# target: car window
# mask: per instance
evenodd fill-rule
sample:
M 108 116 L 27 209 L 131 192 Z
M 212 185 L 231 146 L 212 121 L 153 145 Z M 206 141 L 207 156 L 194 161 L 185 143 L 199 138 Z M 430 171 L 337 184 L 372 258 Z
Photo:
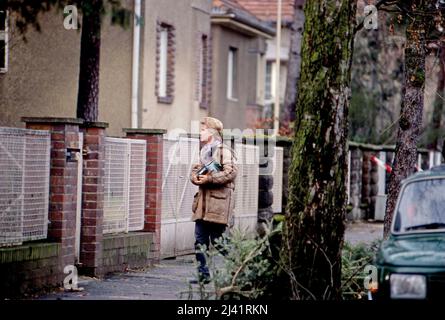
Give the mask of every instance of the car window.
M 400 202 L 396 212 L 394 231 L 399 232 L 408 232 L 423 229 L 445 229 L 445 179 L 433 179 L 414 182 L 408 184 L 401 195 Z

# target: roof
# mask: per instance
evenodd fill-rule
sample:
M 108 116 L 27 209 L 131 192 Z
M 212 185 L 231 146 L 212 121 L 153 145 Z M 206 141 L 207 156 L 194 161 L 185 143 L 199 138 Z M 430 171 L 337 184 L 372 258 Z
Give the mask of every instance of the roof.
M 264 21 L 271 22 L 277 22 L 278 0 L 237 0 L 242 6 L 254 14 L 260 19 Z M 295 3 L 302 6 L 304 4 L 304 0 L 282 0 L 282 21 L 286 23 L 292 22 L 294 14 L 294 7 Z
M 429 170 L 418 172 L 405 179 L 403 182 L 404 184 L 421 180 L 433 178 L 445 178 L 445 165 L 440 165 L 435 167 L 434 167 Z
M 245 8 L 236 1 L 238 0 L 213 0 L 213 7 L 222 7 L 235 8 L 241 10 L 246 10 L 246 8 Z
M 213 0 L 212 15 L 212 20 L 216 20 L 219 18 L 223 18 L 232 20 L 245 25 L 258 31 L 268 36 L 275 36 L 275 29 L 265 22 L 261 20 L 251 12 L 242 5 L 241 5 L 239 0 Z

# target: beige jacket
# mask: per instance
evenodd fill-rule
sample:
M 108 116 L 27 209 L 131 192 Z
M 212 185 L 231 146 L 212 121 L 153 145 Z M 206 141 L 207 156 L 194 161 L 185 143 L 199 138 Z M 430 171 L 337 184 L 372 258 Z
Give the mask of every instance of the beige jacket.
M 224 171 L 209 173 L 209 182 L 203 185 L 199 185 L 199 191 L 195 194 L 192 209 L 193 213 L 192 220 L 195 221 L 199 219 L 220 224 L 228 224 L 233 213 L 235 202 L 234 196 L 235 182 L 238 169 L 235 156 L 232 151 L 228 146 L 221 144 L 215 153 L 214 159 L 222 164 Z M 191 182 L 196 185 L 197 177 L 196 173 L 202 165 L 196 163 L 193 167 L 190 177 Z

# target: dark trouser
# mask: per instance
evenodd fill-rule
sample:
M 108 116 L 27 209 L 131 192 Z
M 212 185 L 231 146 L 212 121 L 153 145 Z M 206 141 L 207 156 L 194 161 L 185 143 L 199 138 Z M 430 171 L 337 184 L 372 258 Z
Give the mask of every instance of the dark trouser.
M 195 224 L 195 240 L 196 259 L 199 263 L 198 270 L 200 277 L 209 277 L 210 275 L 208 267 L 206 264 L 206 259 L 204 254 L 200 250 L 200 246 L 205 245 L 208 250 L 210 242 L 219 250 L 221 250 L 215 244 L 215 240 L 221 237 L 225 230 L 226 226 L 222 224 L 213 223 L 201 220 L 197 220 Z

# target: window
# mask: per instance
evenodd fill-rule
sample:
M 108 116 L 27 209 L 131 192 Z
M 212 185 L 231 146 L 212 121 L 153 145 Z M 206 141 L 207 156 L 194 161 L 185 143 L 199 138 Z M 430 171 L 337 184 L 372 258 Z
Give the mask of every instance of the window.
M 168 31 L 166 28 L 162 28 L 160 33 L 159 64 L 159 76 L 158 93 L 158 97 L 167 97 L 167 66 L 168 44 Z
M 0 11 L 0 73 L 4 73 L 7 72 L 8 66 L 8 20 L 7 22 L 8 16 L 6 11 Z
M 202 35 L 200 40 L 201 40 L 200 46 L 198 70 L 198 92 L 197 99 L 200 103 L 200 107 L 205 109 L 208 108 L 210 95 L 209 81 L 210 76 L 209 53 L 209 40 L 207 35 Z
M 174 26 L 164 23 L 158 23 L 157 35 L 158 39 L 157 48 L 157 56 L 156 91 L 156 95 L 158 98 L 158 102 L 163 103 L 173 103 L 174 83 L 174 71 L 175 53 L 174 42 L 175 44 L 174 35 Z
M 266 65 L 265 86 L 265 97 L 266 101 L 272 100 L 275 94 L 274 88 L 275 88 L 274 82 L 275 78 L 274 67 L 275 63 L 268 61 Z
M 412 231 L 445 229 L 445 216 L 443 213 L 443 208 L 445 204 L 445 179 L 430 179 L 428 180 L 420 181 L 409 183 L 402 191 L 400 201 L 397 209 L 395 224 L 394 228 L 396 232 L 403 232 Z
M 228 59 L 228 68 L 227 89 L 227 98 L 232 100 L 236 100 L 237 96 L 237 82 L 238 64 L 237 49 L 233 47 L 229 48 Z

